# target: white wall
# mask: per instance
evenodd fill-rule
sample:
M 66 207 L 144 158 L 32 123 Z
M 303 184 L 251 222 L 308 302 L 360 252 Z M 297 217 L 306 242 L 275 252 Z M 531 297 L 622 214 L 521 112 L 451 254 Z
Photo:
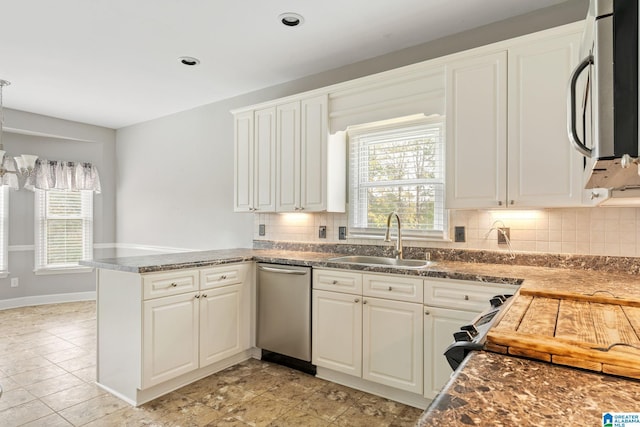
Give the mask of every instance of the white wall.
M 587 0 L 572 0 L 557 6 L 365 61 L 169 116 L 117 130 L 117 239 L 119 243 L 196 249 L 248 247 L 252 244 L 254 222 L 252 214 L 233 213 L 233 120 L 229 110 L 368 75 L 452 53 L 579 20 L 586 16 Z
M 115 240 L 115 130 L 14 110 L 5 109 L 5 131 L 3 135 L 4 148 L 10 154 L 35 154 L 41 157 L 53 160 L 84 161 L 93 162 L 97 167 L 101 178 L 102 194 L 94 196 L 94 244 L 112 244 Z M 9 192 L 9 277 L 0 280 L 0 307 L 12 305 L 11 301 L 19 301 L 13 305 L 32 302 L 36 303 L 44 300 L 40 297 L 47 295 L 86 293 L 95 291 L 95 281 L 92 273 L 47 275 L 35 275 L 33 271 L 34 267 L 34 192 L 23 189 Z M 19 278 L 19 287 L 10 288 L 10 278 Z

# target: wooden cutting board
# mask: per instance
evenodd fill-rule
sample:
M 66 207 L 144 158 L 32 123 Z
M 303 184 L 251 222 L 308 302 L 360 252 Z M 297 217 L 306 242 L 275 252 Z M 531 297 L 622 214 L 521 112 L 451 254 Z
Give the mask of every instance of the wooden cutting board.
M 581 368 L 611 374 L 640 379 L 640 308 L 635 301 L 629 302 L 607 295 L 573 295 L 567 294 L 557 295 L 541 292 L 526 292 L 523 288 L 498 321 L 488 333 L 485 348 L 492 351 L 537 359 L 553 363 Z

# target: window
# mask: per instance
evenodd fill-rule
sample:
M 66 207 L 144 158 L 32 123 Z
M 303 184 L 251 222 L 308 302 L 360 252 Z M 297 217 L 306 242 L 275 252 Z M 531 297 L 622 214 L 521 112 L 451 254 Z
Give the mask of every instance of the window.
M 6 276 L 8 269 L 8 190 L 9 186 L 3 185 L 0 188 L 0 277 Z
M 79 259 L 92 259 L 93 232 L 93 193 L 89 191 L 36 190 L 35 202 L 36 232 L 35 240 L 36 270 L 62 269 L 77 268 Z
M 421 118 L 400 122 L 384 122 L 349 129 L 349 230 L 352 235 L 380 234 L 385 229 L 388 214 L 394 211 L 400 215 L 404 235 L 425 238 L 444 239 L 447 224 L 444 206 L 444 152 L 443 121 L 441 117 Z

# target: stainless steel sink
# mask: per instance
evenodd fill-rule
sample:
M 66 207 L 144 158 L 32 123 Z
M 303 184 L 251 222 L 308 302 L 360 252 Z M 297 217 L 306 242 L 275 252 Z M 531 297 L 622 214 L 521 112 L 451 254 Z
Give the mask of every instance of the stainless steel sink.
M 416 269 L 428 267 L 436 264 L 435 262 L 426 260 L 404 259 L 370 256 L 362 256 L 355 255 L 351 256 L 346 256 L 331 258 L 327 261 L 336 262 L 358 264 L 369 265 L 388 266 L 408 268 L 414 268 Z

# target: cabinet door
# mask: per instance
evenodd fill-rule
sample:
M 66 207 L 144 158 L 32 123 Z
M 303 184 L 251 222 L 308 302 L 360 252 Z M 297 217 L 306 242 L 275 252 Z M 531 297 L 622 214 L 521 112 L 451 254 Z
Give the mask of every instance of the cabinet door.
M 254 209 L 265 212 L 275 212 L 276 166 L 276 113 L 275 108 L 267 108 L 260 110 L 256 110 L 254 114 L 254 178 L 253 182 L 254 194 Z
M 368 380 L 416 393 L 423 393 L 423 333 L 422 304 L 393 301 L 374 298 L 365 298 L 363 305 L 363 378 Z
M 254 165 L 253 161 L 254 157 L 253 132 L 253 111 L 236 114 L 234 120 L 234 173 L 234 210 L 238 212 L 245 212 L 253 209 L 253 169 Z
M 478 314 L 478 312 L 463 311 L 425 306 L 424 309 L 424 395 L 426 398 L 433 399 L 448 381 L 453 371 L 446 360 L 444 353 L 447 348 L 453 341 L 453 333 L 459 330 L 462 325 L 470 323 Z
M 555 207 L 582 205 L 582 156 L 569 144 L 566 128 L 567 106 L 566 97 L 567 85 L 572 71 L 577 63 L 580 43 L 580 34 L 559 36 L 528 43 L 509 50 L 509 105 L 508 194 L 509 204 L 518 207 Z
M 250 304 L 248 296 L 243 284 L 226 286 L 203 291 L 200 298 L 200 367 L 203 367 L 241 352 L 249 348 L 250 320 Z
M 360 377 L 362 373 L 362 297 L 355 295 L 324 291 L 313 290 L 312 321 L 312 364 Z
M 148 300 L 143 303 L 143 369 L 142 388 L 147 388 L 189 372 L 198 368 L 198 351 L 199 305 L 196 291 L 184 294 Z
M 328 109 L 327 94 L 301 101 L 301 136 L 300 199 L 301 207 L 306 211 L 322 211 L 327 209 L 327 172 L 328 150 Z
M 507 52 L 500 52 L 494 54 L 463 59 L 447 65 L 446 97 L 447 101 L 446 113 L 446 170 L 447 208 L 496 208 L 504 205 L 506 199 L 507 121 Z
M 277 106 L 277 201 L 276 210 L 280 212 L 292 212 L 297 211 L 301 208 L 300 199 L 300 102 L 296 101 L 291 103 Z

